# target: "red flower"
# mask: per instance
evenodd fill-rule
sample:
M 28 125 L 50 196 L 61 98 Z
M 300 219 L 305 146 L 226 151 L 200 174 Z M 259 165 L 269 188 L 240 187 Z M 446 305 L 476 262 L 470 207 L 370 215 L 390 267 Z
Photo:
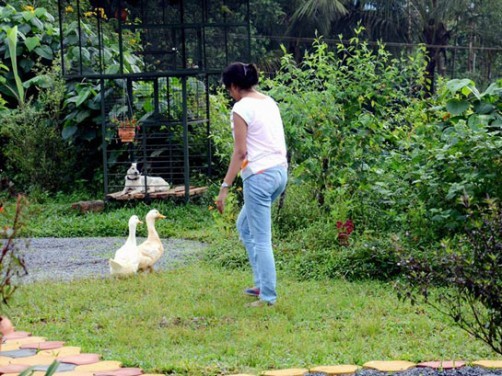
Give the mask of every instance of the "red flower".
M 339 221 L 338 220 L 336 224 L 338 231 L 338 239 L 341 245 L 348 245 L 348 241 L 349 235 L 353 232 L 354 228 L 354 224 L 350 219 L 344 222 Z

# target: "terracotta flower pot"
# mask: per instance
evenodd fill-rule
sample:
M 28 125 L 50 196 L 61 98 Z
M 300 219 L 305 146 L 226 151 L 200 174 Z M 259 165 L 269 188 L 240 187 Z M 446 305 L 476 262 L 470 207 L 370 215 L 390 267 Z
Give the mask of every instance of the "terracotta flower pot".
M 130 127 L 119 127 L 118 130 L 118 135 L 120 139 L 123 143 L 133 142 L 135 137 L 136 128 L 133 126 Z

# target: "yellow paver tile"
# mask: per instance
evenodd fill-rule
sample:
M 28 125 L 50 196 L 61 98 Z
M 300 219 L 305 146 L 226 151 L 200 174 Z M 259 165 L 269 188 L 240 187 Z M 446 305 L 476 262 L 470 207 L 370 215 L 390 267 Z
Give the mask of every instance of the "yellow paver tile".
M 94 376 L 94 372 L 90 371 L 68 371 L 66 372 L 58 372 L 54 373 L 54 376 Z
M 369 368 L 377 370 L 383 372 L 392 372 L 403 371 L 416 366 L 416 364 L 408 361 L 369 361 L 362 366 L 365 368 Z
M 53 356 L 41 355 L 38 354 L 33 356 L 28 357 L 16 358 L 11 360 L 10 364 L 18 364 L 34 366 L 39 365 L 49 365 L 55 361 L 57 359 Z
M 122 364 L 121 362 L 117 361 L 101 361 L 96 363 L 85 365 L 77 366 L 74 371 L 88 371 L 95 372 L 106 371 L 115 370 L 121 368 Z
M 18 338 L 19 339 L 6 340 L 5 344 L 15 344 L 22 345 L 43 342 L 47 341 L 45 337 L 29 336 L 30 337 Z M 2 345 L 2 350 L 3 352 L 4 345 Z
M 45 376 L 46 372 L 44 371 L 35 371 L 32 376 Z
M 8 351 L 17 350 L 20 348 L 20 344 L 14 343 L 4 343 L 0 345 L 0 351 Z
M 271 370 L 263 372 L 262 375 L 265 376 L 302 376 L 306 373 L 308 373 L 308 369 L 300 368 L 291 368 L 289 369 L 275 370 Z
M 5 365 L 10 364 L 10 363 L 13 358 L 4 356 L 0 356 L 0 366 L 1 366 Z
M 73 355 L 77 355 L 81 353 L 81 349 L 80 347 L 70 346 L 64 346 L 56 349 L 46 350 L 39 351 L 38 354 L 42 355 L 46 355 L 58 357 Z
M 502 369 L 502 360 L 477 360 L 479 361 L 475 361 L 471 364 L 486 368 L 493 369 Z
M 360 367 L 356 365 L 331 365 L 329 366 L 320 366 L 314 367 L 310 369 L 310 372 L 321 372 L 327 374 L 328 376 L 341 375 L 350 375 L 355 373 Z

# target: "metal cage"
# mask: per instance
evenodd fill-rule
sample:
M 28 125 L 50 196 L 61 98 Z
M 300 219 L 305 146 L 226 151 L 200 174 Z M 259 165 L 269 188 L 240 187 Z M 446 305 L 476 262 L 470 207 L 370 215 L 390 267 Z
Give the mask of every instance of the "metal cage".
M 250 61 L 250 49 L 249 0 L 58 0 L 60 24 L 63 75 L 68 80 L 91 80 L 96 82 L 100 94 L 105 197 L 117 198 L 112 193 L 122 190 L 127 169 L 132 162 L 138 162 L 143 174 L 162 177 L 171 184 L 180 187 L 186 201 L 190 196 L 190 188 L 195 184 L 203 184 L 204 179 L 211 175 L 212 156 L 210 140 L 209 97 L 211 86 L 218 81 L 222 69 L 231 61 Z M 119 128 L 131 124 L 135 134 L 124 139 L 119 138 Z M 145 179 L 144 198 L 156 197 L 150 193 Z

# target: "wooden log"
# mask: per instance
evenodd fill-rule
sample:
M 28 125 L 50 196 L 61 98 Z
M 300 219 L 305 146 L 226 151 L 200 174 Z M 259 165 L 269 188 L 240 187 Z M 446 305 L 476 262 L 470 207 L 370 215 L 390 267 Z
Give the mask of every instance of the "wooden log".
M 91 212 L 100 212 L 104 210 L 104 201 L 100 200 L 93 200 L 91 201 L 82 201 L 71 204 L 72 209 L 78 210 L 82 213 Z

